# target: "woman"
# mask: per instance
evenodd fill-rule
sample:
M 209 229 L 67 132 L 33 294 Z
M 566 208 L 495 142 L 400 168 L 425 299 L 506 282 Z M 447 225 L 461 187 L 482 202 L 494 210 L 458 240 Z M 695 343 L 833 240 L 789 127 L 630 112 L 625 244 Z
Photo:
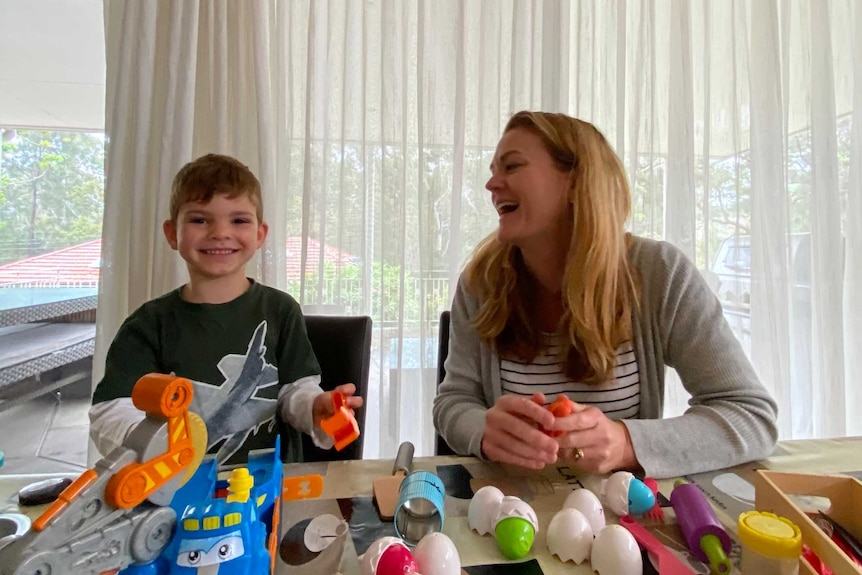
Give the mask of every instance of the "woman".
M 723 316 L 719 303 L 691 261 L 670 244 L 632 236 L 623 230 L 632 205 L 623 166 L 601 133 L 591 124 L 560 114 L 522 111 L 511 118 L 498 145 L 486 186 L 499 216 L 499 229 L 479 245 L 460 280 L 453 302 L 446 374 L 434 403 L 435 428 L 456 452 L 536 469 L 569 458 L 585 471 L 601 473 L 622 469 L 641 471 L 652 477 L 668 477 L 726 467 L 768 455 L 776 442 L 776 405 L 760 382 Z M 689 409 L 680 417 L 662 419 L 665 365 L 675 367 L 691 397 Z M 561 393 L 575 401 L 573 414 L 556 418 L 545 406 Z

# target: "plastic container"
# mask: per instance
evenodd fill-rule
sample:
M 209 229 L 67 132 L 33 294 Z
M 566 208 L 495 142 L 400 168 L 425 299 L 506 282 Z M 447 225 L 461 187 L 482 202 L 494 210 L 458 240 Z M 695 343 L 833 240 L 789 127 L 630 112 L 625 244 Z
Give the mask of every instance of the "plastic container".
M 799 571 L 799 561 L 802 549 L 802 540 L 800 528 L 788 519 L 769 512 L 750 511 L 740 514 L 738 522 L 739 539 L 742 545 L 742 575 L 797 575 Z

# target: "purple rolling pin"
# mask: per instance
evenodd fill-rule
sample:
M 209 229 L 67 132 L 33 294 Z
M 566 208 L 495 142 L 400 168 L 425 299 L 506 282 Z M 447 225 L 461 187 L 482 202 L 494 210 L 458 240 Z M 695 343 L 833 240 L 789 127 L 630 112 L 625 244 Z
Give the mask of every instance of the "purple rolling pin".
M 674 509 L 677 520 L 690 550 L 698 560 L 709 563 L 714 573 L 729 574 L 731 570 L 731 564 L 727 557 L 731 550 L 731 539 L 717 518 L 714 511 L 703 494 L 698 487 L 680 480 L 676 482 L 670 498 L 671 505 Z

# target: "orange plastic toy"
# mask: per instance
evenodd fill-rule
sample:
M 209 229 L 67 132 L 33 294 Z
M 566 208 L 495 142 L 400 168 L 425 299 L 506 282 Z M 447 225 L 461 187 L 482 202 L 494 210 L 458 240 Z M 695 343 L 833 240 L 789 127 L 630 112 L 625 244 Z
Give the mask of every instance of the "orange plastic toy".
M 575 406 L 574 402 L 564 395 L 558 395 L 556 399 L 547 408 L 554 416 L 558 418 L 570 415 L 573 411 Z M 545 430 L 546 434 L 552 437 L 557 437 L 562 435 L 566 432 L 553 430 Z
M 109 504 L 122 509 L 129 509 L 139 504 L 153 492 L 184 470 L 194 457 L 195 450 L 192 441 L 189 418 L 187 409 L 192 400 L 193 389 L 190 380 L 169 375 L 150 374 L 141 378 L 133 388 L 132 399 L 135 406 L 146 413 L 168 418 L 168 445 L 165 453 L 152 459 L 138 463 L 129 464 L 110 479 L 105 489 L 105 498 Z
M 359 427 L 354 415 L 354 411 L 346 405 L 346 399 L 344 395 L 340 393 L 333 393 L 332 398 L 335 414 L 321 422 L 321 429 L 328 435 L 334 438 L 336 450 L 340 451 L 346 447 L 359 437 Z
M 317 498 L 322 494 L 323 488 L 323 476 L 314 474 L 309 475 L 290 477 L 284 477 L 282 487 L 282 500 L 296 500 L 313 498 Z

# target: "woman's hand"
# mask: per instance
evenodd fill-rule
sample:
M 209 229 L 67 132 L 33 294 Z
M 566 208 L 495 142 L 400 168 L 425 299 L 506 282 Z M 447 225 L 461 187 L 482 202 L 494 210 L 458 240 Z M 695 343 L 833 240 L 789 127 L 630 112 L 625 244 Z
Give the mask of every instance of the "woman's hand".
M 639 465 L 626 426 L 622 422 L 610 420 L 602 411 L 595 407 L 576 404 L 572 414 L 555 420 L 547 429 L 565 432 L 562 436 L 556 438 L 559 444 L 562 458 L 570 459 L 578 449 L 583 456 L 576 460 L 578 468 L 588 472 L 603 474 L 618 470 L 635 470 Z
M 335 414 L 332 397 L 334 393 L 342 393 L 345 397 L 345 402 L 348 407 L 354 410 L 360 408 L 363 404 L 363 398 L 354 395 L 357 390 L 353 384 L 348 383 L 338 386 L 332 391 L 318 394 L 314 399 L 312 407 L 314 425 L 319 427 L 322 420 L 329 418 Z
M 527 398 L 514 395 L 504 395 L 487 411 L 485 429 L 481 444 L 482 452 L 489 460 L 513 464 L 534 469 L 541 469 L 547 464 L 556 462 L 559 449 L 558 442 L 543 432 L 539 428 L 547 428 L 554 424 L 554 416 L 533 398 Z

